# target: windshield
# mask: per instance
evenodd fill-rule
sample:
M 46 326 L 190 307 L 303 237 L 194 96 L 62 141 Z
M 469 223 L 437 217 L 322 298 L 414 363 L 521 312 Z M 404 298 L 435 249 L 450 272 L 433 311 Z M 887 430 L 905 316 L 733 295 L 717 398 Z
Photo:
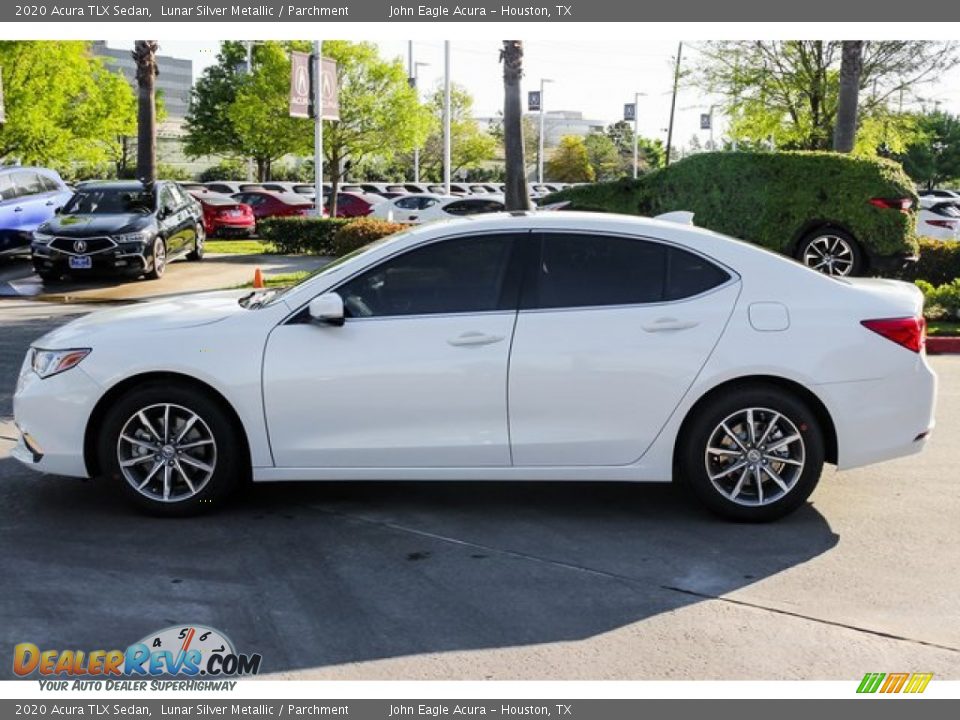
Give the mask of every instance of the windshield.
M 153 194 L 144 190 L 112 188 L 102 188 L 100 189 L 82 189 L 77 191 L 64 208 L 63 214 L 126 214 L 135 213 L 148 214 L 154 211 L 156 203 Z

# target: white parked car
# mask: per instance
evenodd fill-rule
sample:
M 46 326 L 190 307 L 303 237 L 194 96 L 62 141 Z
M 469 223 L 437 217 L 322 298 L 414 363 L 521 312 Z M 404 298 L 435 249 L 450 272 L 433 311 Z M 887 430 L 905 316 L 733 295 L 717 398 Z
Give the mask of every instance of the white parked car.
M 503 195 L 487 194 L 485 195 L 474 195 L 466 197 L 457 197 L 445 198 L 440 202 L 425 208 L 420 211 L 417 219 L 410 222 L 419 223 L 476 215 L 496 213 L 501 213 L 506 209 Z
M 938 197 L 921 197 L 917 223 L 917 231 L 920 236 L 943 240 L 960 240 L 960 206 L 955 202 Z
M 375 205 L 370 215 L 371 217 L 398 222 L 415 224 L 420 222 L 420 216 L 426 210 L 442 203 L 461 199 L 455 196 L 447 196 L 430 193 L 415 194 L 411 193 L 390 199 L 385 202 Z
M 480 480 L 681 481 L 711 509 L 731 518 L 756 522 L 780 517 L 801 505 L 815 488 L 825 462 L 847 469 L 919 452 L 934 424 L 935 376 L 925 359 L 921 293 L 915 286 L 891 280 L 831 278 L 769 251 L 691 226 L 617 215 L 530 212 L 429 224 L 382 240 L 332 263 L 291 289 L 199 295 L 95 312 L 38 338 L 23 363 L 13 402 L 20 438 L 13 456 L 35 470 L 67 476 L 103 476 L 143 509 L 174 516 L 218 507 L 245 474 L 260 482 L 291 480 Z

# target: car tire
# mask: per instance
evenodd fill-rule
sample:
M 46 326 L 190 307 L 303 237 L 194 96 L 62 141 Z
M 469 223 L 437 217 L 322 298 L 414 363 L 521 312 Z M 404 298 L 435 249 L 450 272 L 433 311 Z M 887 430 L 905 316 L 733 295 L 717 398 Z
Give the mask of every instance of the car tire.
M 825 458 L 825 443 L 821 423 L 805 402 L 779 387 L 771 385 L 756 385 L 714 395 L 696 409 L 679 439 L 678 468 L 680 482 L 709 510 L 727 519 L 742 522 L 766 522 L 778 519 L 794 511 L 807 500 L 819 481 Z M 750 432 L 751 418 L 754 431 Z
M 198 225 L 196 229 L 195 249 L 186 256 L 189 261 L 201 261 L 204 256 L 204 252 L 205 232 L 202 226 Z
M 810 233 L 798 244 L 795 255 L 801 263 L 824 274 L 841 277 L 856 276 L 862 275 L 866 268 L 865 256 L 856 239 L 843 230 L 825 226 Z
M 120 490 L 125 499 L 144 512 L 157 516 L 182 517 L 216 509 L 227 500 L 242 478 L 249 475 L 249 463 L 240 450 L 245 444 L 234 419 L 214 398 L 190 385 L 164 382 L 148 382 L 125 394 L 112 403 L 101 424 L 96 445 L 99 465 L 104 476 Z M 171 425 L 169 433 L 164 424 Z
M 162 237 L 156 237 L 153 242 L 151 264 L 150 270 L 145 273 L 145 277 L 149 280 L 155 280 L 159 279 L 164 275 L 166 268 L 166 244 Z

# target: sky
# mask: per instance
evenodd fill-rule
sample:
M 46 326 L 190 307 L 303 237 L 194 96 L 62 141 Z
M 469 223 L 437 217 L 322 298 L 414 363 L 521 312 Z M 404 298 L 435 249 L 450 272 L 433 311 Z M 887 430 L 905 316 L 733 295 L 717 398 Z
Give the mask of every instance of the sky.
M 639 39 L 633 46 L 619 40 L 612 43 L 585 38 L 581 41 L 524 40 L 524 92 L 539 89 L 541 78 L 554 81 L 544 86 L 545 110 L 581 111 L 585 118 L 601 120 L 605 125 L 622 118 L 623 104 L 633 102 L 635 93 L 645 93 L 639 100 L 639 125 L 641 136 L 665 139 L 669 120 L 674 58 L 678 49 L 676 40 Z M 451 43 L 451 80 L 466 87 L 474 98 L 475 116 L 494 116 L 502 107 L 502 67 L 499 62 L 499 42 L 488 40 L 458 40 Z M 674 137 L 675 146 L 684 147 L 697 135 L 701 146 L 709 139 L 709 131 L 700 131 L 700 113 L 706 113 L 718 99 L 704 96 L 695 88 L 682 88 L 677 98 Z M 443 40 L 413 42 L 414 61 L 430 63 L 419 70 L 419 83 L 423 95 L 442 85 L 444 62 Z M 195 79 L 215 61 L 220 42 L 190 41 L 161 41 L 161 53 L 192 59 Z M 923 88 L 922 95 L 927 103 L 940 101 L 943 109 L 960 115 L 960 70 L 959 66 L 937 82 Z M 399 58 L 407 64 L 408 40 L 390 40 L 377 43 L 384 58 Z M 684 70 L 696 69 L 698 58 L 695 44 L 686 43 L 681 58 Z M 725 121 L 717 110 L 714 126 L 717 142 L 722 137 Z M 113 47 L 132 47 L 132 43 L 110 42 Z

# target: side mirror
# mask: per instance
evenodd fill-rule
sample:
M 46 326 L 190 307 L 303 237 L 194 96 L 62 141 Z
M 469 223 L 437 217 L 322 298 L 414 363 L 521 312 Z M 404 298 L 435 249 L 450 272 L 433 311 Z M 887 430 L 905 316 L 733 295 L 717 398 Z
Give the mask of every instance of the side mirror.
M 343 301 L 339 294 L 332 292 L 328 292 L 317 297 L 310 301 L 308 310 L 311 318 L 314 322 L 337 326 L 343 326 L 345 322 L 344 308 Z

